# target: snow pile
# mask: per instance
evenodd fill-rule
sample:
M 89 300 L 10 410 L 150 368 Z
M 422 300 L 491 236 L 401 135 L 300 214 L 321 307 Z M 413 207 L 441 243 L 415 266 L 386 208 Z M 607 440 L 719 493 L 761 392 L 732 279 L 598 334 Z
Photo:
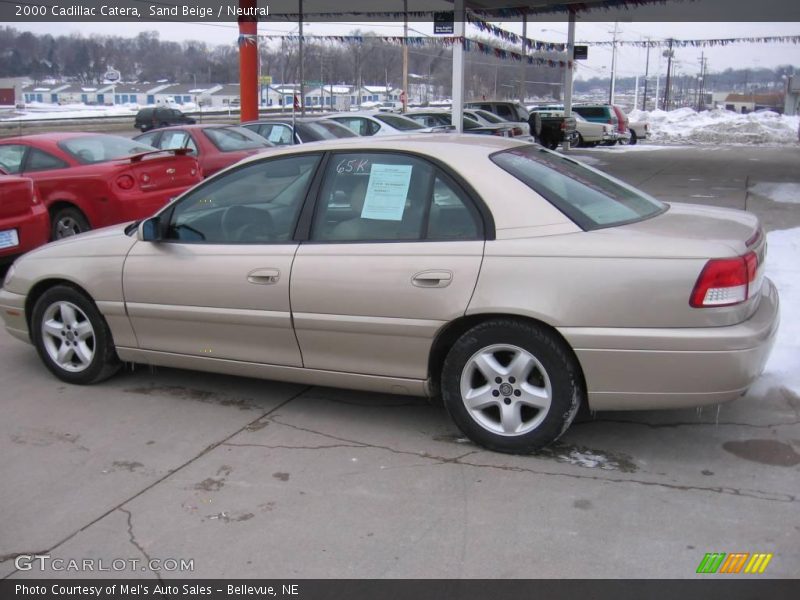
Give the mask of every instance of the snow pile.
M 800 183 L 782 183 L 760 182 L 751 187 L 750 191 L 754 193 L 766 197 L 775 202 L 800 204 Z
M 768 249 L 766 263 L 766 274 L 775 284 L 779 291 L 781 306 L 781 321 L 773 350 L 765 369 L 765 376 L 775 376 L 775 380 L 796 393 L 800 393 L 800 320 L 795 311 L 800 304 L 800 228 L 768 232 Z
M 630 121 L 646 121 L 650 123 L 651 141 L 665 143 L 717 144 L 796 144 L 798 140 L 798 128 L 800 117 L 794 116 L 790 117 L 767 111 L 742 114 L 721 109 L 698 112 L 691 108 L 680 108 L 669 112 L 661 110 L 647 111 L 634 110 L 629 115 Z

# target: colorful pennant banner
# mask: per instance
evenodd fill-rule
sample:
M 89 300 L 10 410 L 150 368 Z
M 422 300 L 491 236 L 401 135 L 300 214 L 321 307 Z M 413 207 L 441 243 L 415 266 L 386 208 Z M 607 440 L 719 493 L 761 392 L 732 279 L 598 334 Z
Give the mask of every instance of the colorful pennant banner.
M 492 46 L 483 42 L 464 38 L 458 36 L 436 37 L 371 36 L 339 35 L 329 35 L 321 36 L 316 35 L 312 36 L 302 36 L 303 43 L 322 40 L 338 43 L 362 43 L 366 40 L 375 40 L 394 45 L 400 46 L 405 45 L 417 47 L 440 45 L 447 47 L 462 43 L 465 50 L 494 56 L 502 60 L 524 61 L 529 65 L 553 68 L 572 68 L 572 61 L 558 60 L 539 56 L 523 55 L 522 53 Z M 302 37 L 297 35 L 260 35 L 259 38 L 266 39 L 283 39 L 298 43 Z

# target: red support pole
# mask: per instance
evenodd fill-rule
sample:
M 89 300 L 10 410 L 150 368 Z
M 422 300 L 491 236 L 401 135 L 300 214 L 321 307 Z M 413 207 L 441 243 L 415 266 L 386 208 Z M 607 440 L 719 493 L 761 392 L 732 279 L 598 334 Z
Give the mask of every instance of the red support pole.
M 256 5 L 258 0 L 239 0 L 239 6 L 245 15 L 239 18 L 240 91 L 240 122 L 258 120 L 258 47 Z

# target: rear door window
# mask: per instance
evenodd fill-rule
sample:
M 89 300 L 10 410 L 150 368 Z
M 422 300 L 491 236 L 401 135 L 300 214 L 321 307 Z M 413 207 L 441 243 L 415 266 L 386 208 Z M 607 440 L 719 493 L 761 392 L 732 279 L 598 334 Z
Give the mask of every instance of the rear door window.
M 331 156 L 321 189 L 312 228 L 311 239 L 315 241 L 334 242 L 389 242 L 393 241 L 478 239 L 482 231 L 474 208 L 434 165 L 420 158 L 402 154 L 386 153 L 343 153 Z
M 32 147 L 28 156 L 25 168 L 25 172 L 59 169 L 68 167 L 68 164 L 59 158 L 41 150 Z

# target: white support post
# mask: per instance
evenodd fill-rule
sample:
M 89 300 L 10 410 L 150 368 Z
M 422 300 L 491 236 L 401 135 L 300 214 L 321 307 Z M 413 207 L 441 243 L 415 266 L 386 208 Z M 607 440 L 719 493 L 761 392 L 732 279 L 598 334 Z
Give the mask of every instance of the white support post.
M 564 114 L 565 118 L 571 116 L 572 110 L 573 77 L 574 59 L 575 31 L 576 17 L 574 10 L 569 12 L 568 27 L 567 52 L 566 62 L 568 63 L 564 73 Z M 570 142 L 565 139 L 562 145 L 564 150 L 570 150 Z
M 464 84 L 465 73 L 464 54 L 465 27 L 464 0 L 455 0 L 454 5 L 454 35 L 459 41 L 453 47 L 452 99 L 452 122 L 457 133 L 463 133 Z
M 527 13 L 523 13 L 522 20 L 522 47 L 521 54 L 522 58 L 520 67 L 519 98 L 520 103 L 524 105 L 526 97 L 526 76 L 527 54 L 526 37 L 527 39 Z

